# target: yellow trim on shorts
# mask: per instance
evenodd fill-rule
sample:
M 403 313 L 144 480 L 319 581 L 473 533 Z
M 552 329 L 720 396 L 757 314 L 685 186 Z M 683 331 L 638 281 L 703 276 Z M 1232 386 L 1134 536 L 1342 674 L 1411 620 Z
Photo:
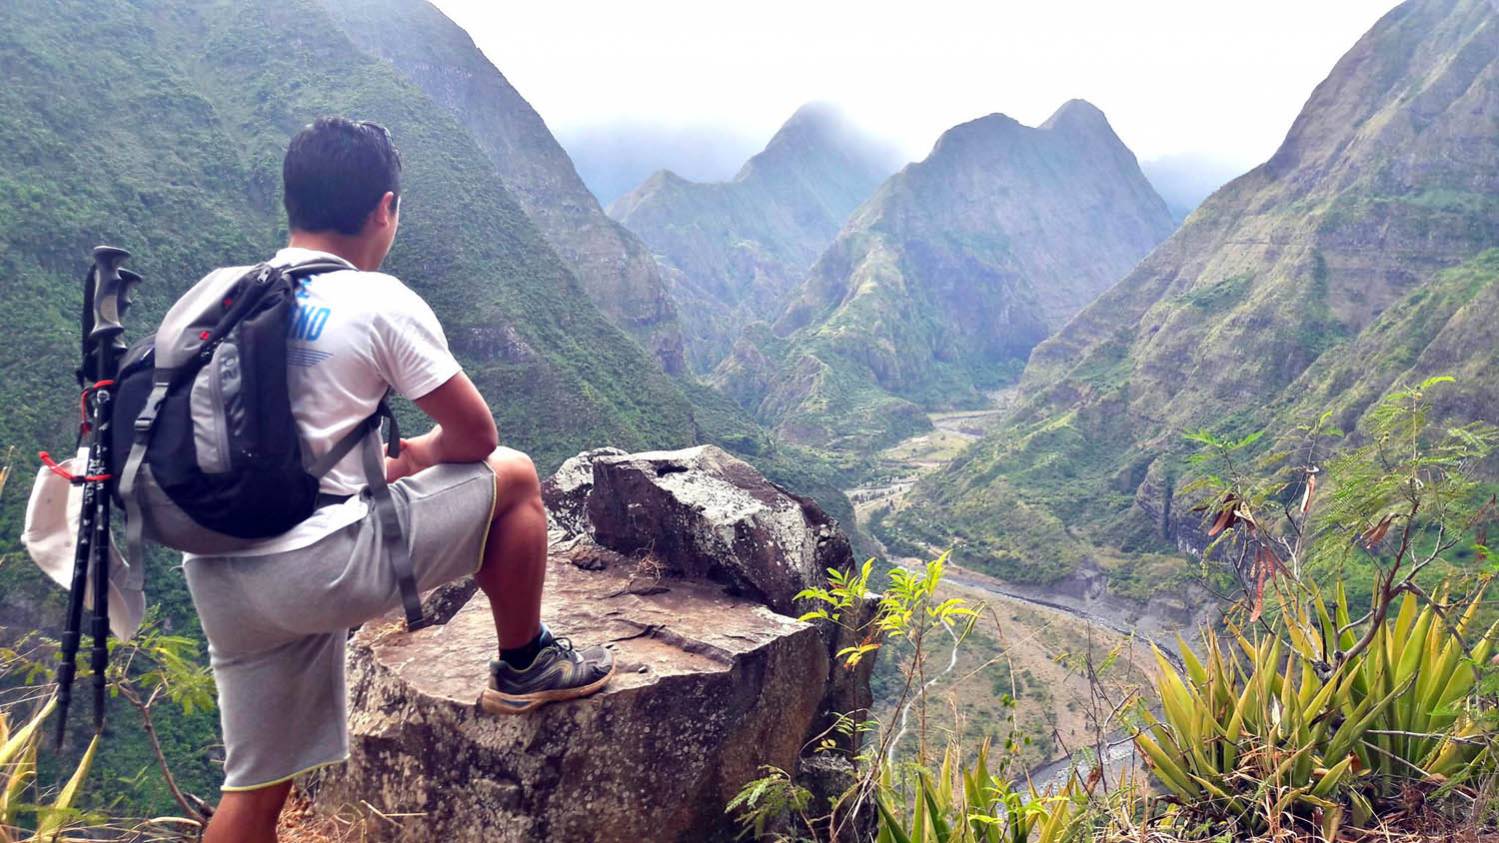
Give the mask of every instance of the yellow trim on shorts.
M 285 783 L 295 778 L 328 766 L 348 762 L 351 756 L 347 754 L 340 758 L 317 763 L 286 776 L 267 782 L 243 786 L 221 786 L 221 792 L 244 792 L 262 789 Z
M 481 463 L 490 470 L 491 509 L 481 540 L 477 563 L 470 575 L 476 575 L 483 566 L 488 537 L 493 523 L 498 501 L 498 490 L 496 484 L 497 476 L 487 460 Z

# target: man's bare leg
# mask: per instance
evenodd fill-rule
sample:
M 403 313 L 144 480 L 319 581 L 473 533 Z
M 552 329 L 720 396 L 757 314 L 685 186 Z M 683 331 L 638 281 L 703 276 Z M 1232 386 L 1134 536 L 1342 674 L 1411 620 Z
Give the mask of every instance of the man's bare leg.
M 491 663 L 489 686 L 481 693 L 480 704 L 485 711 L 505 715 L 523 714 L 545 704 L 585 696 L 603 689 L 614 672 L 614 655 L 605 647 L 574 648 L 570 640 L 543 637 L 540 610 L 546 563 L 546 515 L 535 470 L 528 457 L 501 447 L 487 460 L 496 473 L 497 504 L 477 582 L 489 598 L 500 643 L 499 659 Z
M 292 786 L 290 781 L 252 790 L 224 792 L 202 839 L 202 843 L 275 843 L 278 818 Z
M 486 460 L 495 473 L 496 502 L 481 567 L 474 579 L 489 598 L 501 649 L 518 649 L 530 644 L 540 632 L 540 607 L 546 571 L 547 534 L 546 515 L 541 496 L 538 476 L 530 458 L 518 451 L 501 446 Z

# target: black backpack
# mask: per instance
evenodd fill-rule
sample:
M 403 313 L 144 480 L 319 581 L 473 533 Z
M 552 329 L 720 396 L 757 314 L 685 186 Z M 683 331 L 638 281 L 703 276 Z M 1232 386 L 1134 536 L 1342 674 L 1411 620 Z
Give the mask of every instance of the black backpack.
M 308 459 L 292 412 L 287 373 L 288 338 L 296 316 L 298 281 L 313 274 L 354 269 L 340 260 L 322 259 L 286 267 L 263 263 L 245 270 L 220 270 L 204 278 L 172 307 L 155 333 L 130 347 L 121 365 L 111 426 L 114 454 L 127 454 L 115 493 L 126 511 L 130 564 L 139 564 L 146 539 L 193 554 L 232 554 L 261 540 L 287 532 L 324 505 L 343 499 L 319 494 L 319 479 L 362 442 L 368 491 L 377 514 L 381 538 L 395 567 L 410 629 L 425 625 L 406 544 L 385 479 L 384 454 L 399 455 L 399 430 L 386 402 L 316 461 Z M 389 449 L 381 446 L 380 430 L 383 419 L 390 420 Z

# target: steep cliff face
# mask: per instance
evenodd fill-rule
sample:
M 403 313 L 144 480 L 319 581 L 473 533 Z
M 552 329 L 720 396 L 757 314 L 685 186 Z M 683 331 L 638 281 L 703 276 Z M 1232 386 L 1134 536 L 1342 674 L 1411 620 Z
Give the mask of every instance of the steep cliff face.
M 1494 260 L 1479 253 L 1499 242 L 1499 10 L 1487 0 L 1410 0 L 1389 13 L 1345 55 L 1311 97 L 1272 159 L 1212 195 L 1166 243 L 1032 355 L 1022 381 L 1022 401 L 1008 426 L 916 492 L 920 503 L 895 520 L 896 532 L 946 542 L 959 535 L 973 556 L 1010 575 L 1053 575 L 1084 557 L 1169 548 L 1182 514 L 1172 509 L 1172 478 L 1181 472 L 1181 432 L 1206 424 L 1239 436 L 1257 428 L 1279 433 L 1331 406 L 1351 430 L 1367 405 L 1400 379 L 1450 368 L 1478 381 L 1465 386 L 1467 411 L 1493 411 L 1493 380 L 1477 325 L 1485 311 Z M 1068 564 L 1040 564 L 1034 555 L 1055 542 L 1046 559 Z M 1476 344 L 1466 347 L 1457 326 L 1470 333 Z M 1096 552 L 1090 541 L 1116 549 Z
M 466 128 L 498 172 L 507 189 L 574 274 L 596 306 L 647 349 L 670 374 L 686 370 L 677 313 L 653 258 L 637 237 L 607 217 L 540 116 L 475 45 L 465 31 L 424 0 L 318 0 L 345 33 L 358 47 L 386 60 Z
M 811 443 L 879 444 L 902 434 L 915 409 L 970 405 L 1017 373 L 1030 350 L 1127 271 L 1172 231 L 1171 216 L 1101 112 L 1090 104 L 1075 99 L 1036 129 L 996 114 L 950 129 L 927 158 L 892 177 L 854 216 L 817 263 L 773 330 L 782 343 L 743 342 L 715 373 L 715 380 L 757 415 L 795 439 Z
M 641 237 L 662 263 L 681 313 L 692 368 L 705 372 L 724 356 L 745 321 L 775 317 L 785 298 L 837 232 L 848 215 L 893 168 L 894 156 L 861 137 L 829 106 L 814 103 L 798 110 L 762 151 L 747 162 L 733 181 L 721 183 L 695 183 L 663 170 L 610 206 L 609 214 Z
M 738 833 L 723 806 L 768 764 L 793 772 L 807 737 L 825 728 L 832 712 L 857 713 L 870 706 L 869 668 L 849 672 L 831 656 L 849 643 L 826 628 L 796 621 L 791 603 L 797 590 L 820 582 L 828 566 L 846 570 L 854 564 L 847 541 L 816 506 L 776 488 L 744 463 L 710 447 L 629 455 L 613 450 L 589 452 L 567 462 L 544 488 L 555 527 L 543 615 L 556 633 L 613 649 L 618 670 L 607 689 L 588 699 L 552 705 L 523 716 L 500 717 L 479 713 L 474 703 L 496 645 L 488 603 L 457 586 L 444 601 L 445 624 L 410 634 L 370 624 L 352 642 L 350 676 L 352 758 L 317 793 L 324 810 L 367 802 L 396 817 L 373 830 L 396 839 L 462 841 L 729 841 Z

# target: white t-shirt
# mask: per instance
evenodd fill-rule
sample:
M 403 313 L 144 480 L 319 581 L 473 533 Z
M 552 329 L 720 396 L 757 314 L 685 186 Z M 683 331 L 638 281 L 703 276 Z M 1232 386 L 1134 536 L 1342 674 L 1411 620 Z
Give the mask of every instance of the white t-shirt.
M 423 299 L 390 274 L 349 270 L 312 275 L 301 280 L 298 307 L 288 337 L 288 379 L 292 408 L 309 462 L 325 453 L 374 412 L 389 388 L 413 401 L 426 395 L 462 370 L 449 349 L 440 322 Z M 303 548 L 365 517 L 366 504 L 357 493 L 367 484 L 358 446 L 321 479 L 320 492 L 355 495 L 346 502 L 323 507 L 288 532 L 231 555 L 258 556 Z M 312 250 L 288 247 L 280 250 L 270 262 L 281 266 L 334 256 Z

